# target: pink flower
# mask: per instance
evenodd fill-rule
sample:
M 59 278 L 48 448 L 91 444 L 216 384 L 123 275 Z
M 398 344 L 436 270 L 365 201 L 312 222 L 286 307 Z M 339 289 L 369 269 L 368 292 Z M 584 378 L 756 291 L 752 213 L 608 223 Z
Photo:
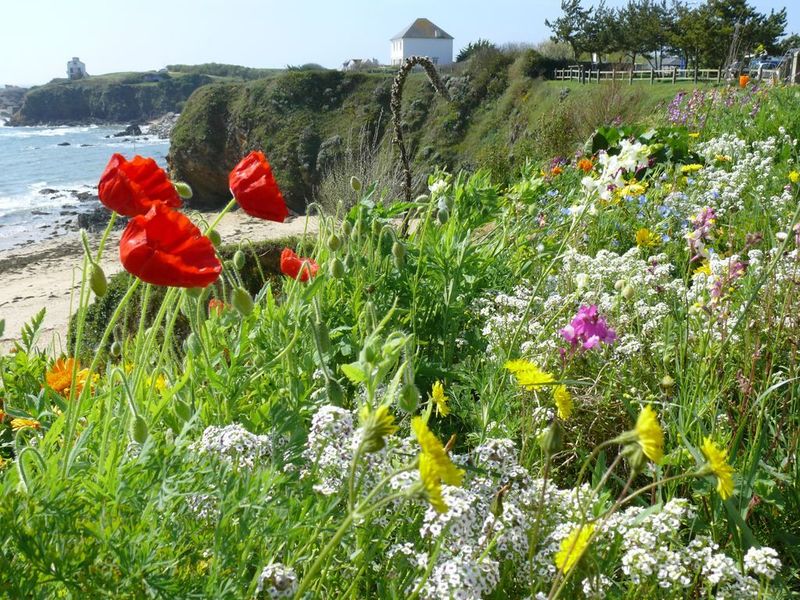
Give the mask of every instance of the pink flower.
M 610 344 L 617 338 L 614 330 L 609 328 L 604 318 L 600 316 L 596 305 L 587 306 L 582 305 L 579 309 L 577 314 L 567 326 L 560 330 L 562 337 L 575 348 L 579 345 L 585 350 L 589 350 L 603 343 Z

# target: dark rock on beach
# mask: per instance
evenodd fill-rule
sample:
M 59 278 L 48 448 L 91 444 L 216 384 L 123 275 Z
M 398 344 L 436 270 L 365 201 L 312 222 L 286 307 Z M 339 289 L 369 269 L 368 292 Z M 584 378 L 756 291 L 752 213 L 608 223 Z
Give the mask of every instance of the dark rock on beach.
M 71 145 L 70 142 L 62 142 L 57 144 L 59 146 L 69 146 Z
M 109 220 L 111 216 L 111 212 L 102 206 L 97 206 L 91 211 L 79 214 L 77 220 L 77 226 L 90 232 L 99 232 L 104 230 L 108 224 Z M 119 216 L 115 222 L 114 229 L 123 229 L 127 223 L 128 218 Z
M 113 134 L 113 137 L 117 137 L 136 136 L 142 135 L 141 128 L 136 124 L 131 124 L 122 131 L 117 133 Z

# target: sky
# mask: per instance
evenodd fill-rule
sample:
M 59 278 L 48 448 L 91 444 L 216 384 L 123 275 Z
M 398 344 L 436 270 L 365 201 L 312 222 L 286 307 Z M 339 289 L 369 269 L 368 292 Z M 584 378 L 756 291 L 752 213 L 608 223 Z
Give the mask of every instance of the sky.
M 281 67 L 312 62 L 333 68 L 350 58 L 377 58 L 382 64 L 389 61 L 389 39 L 418 17 L 427 17 L 454 37 L 454 51 L 481 37 L 497 43 L 516 42 L 538 43 L 551 35 L 543 21 L 560 15 L 560 0 L 288 0 L 125 0 L 0 0 L 0 84 L 34 85 L 65 76 L 66 63 L 73 55 L 81 58 L 90 74 L 158 69 L 168 64 L 216 62 L 258 67 Z M 800 3 L 793 0 L 749 0 L 761 13 L 789 4 L 787 32 L 800 32 Z M 610 7 L 624 4 L 626 0 L 608 0 Z

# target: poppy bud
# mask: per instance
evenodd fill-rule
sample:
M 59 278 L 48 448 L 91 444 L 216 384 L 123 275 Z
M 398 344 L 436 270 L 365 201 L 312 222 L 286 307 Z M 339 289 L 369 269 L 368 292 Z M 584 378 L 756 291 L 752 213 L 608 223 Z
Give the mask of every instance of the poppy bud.
M 347 254 L 345 258 L 344 265 L 348 271 L 352 269 L 353 268 L 355 264 L 355 260 L 352 254 Z
M 449 212 L 447 208 L 443 207 L 437 211 L 436 218 L 440 225 L 446 224 L 449 219 Z
M 247 291 L 240 287 L 237 287 L 234 291 L 232 297 L 232 304 L 240 314 L 245 316 L 250 314 L 253 310 L 254 304 L 252 297 Z
M 132 437 L 134 441 L 140 444 L 144 444 L 147 439 L 148 435 L 148 427 L 146 422 L 142 416 L 137 415 L 134 420 L 132 427 Z
M 393 256 L 393 261 L 395 265 L 398 270 L 402 270 L 404 268 L 405 264 L 405 260 L 404 256 Z
M 357 177 L 355 176 L 351 176 L 350 181 L 350 185 L 354 192 L 360 192 L 362 188 L 362 184 L 361 180 Z
M 554 419 L 548 427 L 544 429 L 539 438 L 539 445 L 545 455 L 549 457 L 560 451 L 563 447 L 563 431 L 557 419 Z
M 344 390 L 337 380 L 332 378 L 327 380 L 326 385 L 326 392 L 328 397 L 328 401 L 333 404 L 341 407 L 346 401 Z
M 245 266 L 246 258 L 244 252 L 241 250 L 237 250 L 234 255 L 233 260 L 234 265 L 237 270 L 241 270 Z
M 402 387 L 399 398 L 398 404 L 401 409 L 409 413 L 413 413 L 416 411 L 419 401 L 419 393 L 416 387 L 413 383 L 407 383 Z
M 207 234 L 207 236 L 215 247 L 219 247 L 222 241 L 219 233 L 215 230 L 210 230 Z
M 341 240 L 334 232 L 328 237 L 327 244 L 328 248 L 333 252 L 336 252 L 341 246 Z
M 102 297 L 106 295 L 108 288 L 107 280 L 103 270 L 98 264 L 94 263 L 92 266 L 90 276 L 90 286 L 92 290 L 98 297 Z
M 200 341 L 196 334 L 193 331 L 187 338 L 186 342 L 187 348 L 192 354 L 199 355 L 202 351 L 202 346 Z
M 336 279 L 342 279 L 345 274 L 345 267 L 341 260 L 337 257 L 334 257 L 330 264 L 330 272 L 332 277 Z
M 405 247 L 400 241 L 395 241 L 392 247 L 392 255 L 396 258 L 404 258 L 406 252 Z
M 371 233 L 373 237 L 377 237 L 381 234 L 382 227 L 381 222 L 376 219 L 374 219 L 371 224 Z
M 624 288 L 626 284 L 625 280 L 621 279 L 620 279 L 615 282 L 615 283 L 614 287 L 616 291 L 620 291 Z
M 110 353 L 113 357 L 117 357 L 121 356 L 122 352 L 122 344 L 118 341 L 114 341 L 116 342 L 113 342 L 110 348 Z
M 635 292 L 634 289 L 631 285 L 626 285 L 622 290 L 621 295 L 627 300 L 629 300 L 633 297 Z
M 317 320 L 314 323 L 314 333 L 317 339 L 321 352 L 326 353 L 330 350 L 330 341 L 328 329 L 324 322 Z
M 178 194 L 182 199 L 187 200 L 192 198 L 193 194 L 192 188 L 186 182 L 181 181 L 177 182 L 173 182 L 174 187 Z
M 345 237 L 349 237 L 352 232 L 352 226 L 350 222 L 345 220 L 342 224 L 342 232 Z

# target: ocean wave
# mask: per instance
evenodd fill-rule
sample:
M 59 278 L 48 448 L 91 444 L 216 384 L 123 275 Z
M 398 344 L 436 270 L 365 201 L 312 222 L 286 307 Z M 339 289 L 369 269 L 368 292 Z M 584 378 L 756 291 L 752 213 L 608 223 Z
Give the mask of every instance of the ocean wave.
M 76 197 L 75 193 L 96 193 L 94 186 L 82 182 L 69 185 L 50 186 L 45 182 L 36 182 L 28 186 L 28 190 L 23 193 L 7 196 L 0 196 L 0 228 L 6 225 L 38 221 L 51 221 L 60 217 L 59 212 L 63 210 L 75 210 L 83 212 L 96 206 L 93 202 L 82 201 Z M 41 192 L 46 189 L 54 191 L 46 193 Z
M 58 126 L 56 127 L 43 128 L 39 127 L 15 127 L 3 132 L 3 137 L 20 139 L 38 137 L 60 137 L 77 134 L 86 133 L 92 130 L 93 126 Z

